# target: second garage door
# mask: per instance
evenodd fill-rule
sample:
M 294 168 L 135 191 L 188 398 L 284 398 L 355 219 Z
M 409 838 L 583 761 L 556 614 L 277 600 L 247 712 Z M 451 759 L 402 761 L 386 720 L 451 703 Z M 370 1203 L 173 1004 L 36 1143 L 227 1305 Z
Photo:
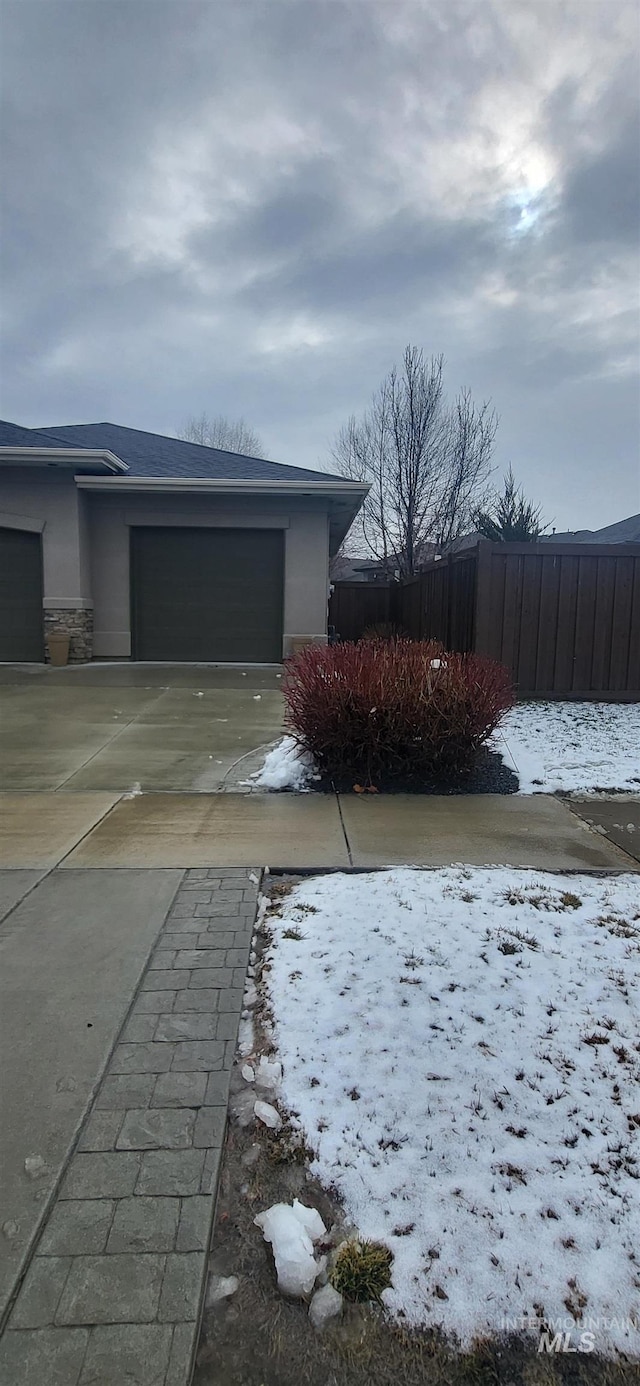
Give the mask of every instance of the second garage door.
M 134 659 L 150 661 L 280 662 L 282 655 L 283 590 L 283 531 L 276 530 L 209 528 L 141 528 L 131 530 L 132 638 Z
M 44 660 L 43 639 L 42 577 L 41 536 L 37 533 L 0 528 L 0 662 L 39 662 Z

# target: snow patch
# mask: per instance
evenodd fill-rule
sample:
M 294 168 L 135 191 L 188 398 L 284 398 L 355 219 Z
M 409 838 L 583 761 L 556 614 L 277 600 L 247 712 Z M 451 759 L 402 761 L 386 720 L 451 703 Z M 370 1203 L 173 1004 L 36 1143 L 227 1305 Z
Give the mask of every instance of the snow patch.
M 287 789 L 305 793 L 310 790 L 312 781 L 319 777 L 310 753 L 306 751 L 290 736 L 286 736 L 267 754 L 262 769 L 251 777 L 253 783 L 260 788 L 275 790 Z
M 490 744 L 517 773 L 521 794 L 564 792 L 589 794 L 608 789 L 640 793 L 640 704 L 569 702 L 529 702 L 516 705 L 505 717 Z
M 640 913 L 637 875 L 569 877 L 527 870 L 464 867 L 421 871 L 402 868 L 368 875 L 317 877 L 295 887 L 269 922 L 273 933 L 265 977 L 274 1013 L 274 1038 L 283 1069 L 281 1097 L 315 1155 L 310 1172 L 339 1191 L 348 1218 L 362 1237 L 383 1242 L 393 1250 L 392 1286 L 382 1298 L 408 1324 L 440 1325 L 467 1345 L 477 1336 L 537 1321 L 541 1306 L 548 1319 L 598 1318 L 597 1350 L 640 1353 L 636 1260 L 640 1237 L 640 1053 Z M 290 936 L 303 920 L 301 938 Z

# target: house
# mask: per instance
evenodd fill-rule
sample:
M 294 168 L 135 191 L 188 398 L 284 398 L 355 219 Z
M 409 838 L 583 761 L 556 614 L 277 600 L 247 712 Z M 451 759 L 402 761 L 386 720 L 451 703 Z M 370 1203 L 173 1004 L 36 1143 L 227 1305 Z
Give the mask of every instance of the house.
M 556 542 L 590 544 L 617 544 L 631 542 L 640 543 L 640 514 L 636 514 L 595 531 L 587 530 L 572 532 L 553 532 L 542 537 L 542 542 Z
M 0 661 L 42 661 L 49 631 L 69 633 L 71 661 L 99 658 L 157 661 L 278 662 L 302 639 L 323 643 L 327 637 L 328 567 L 366 495 L 367 486 L 328 474 L 249 457 L 109 423 L 31 429 L 0 422 Z
M 338 554 L 331 563 L 330 572 L 331 581 L 366 583 L 388 583 L 394 575 L 386 564 L 379 560 L 361 558 Z
M 595 531 L 590 530 L 543 533 L 536 542 L 543 543 L 608 544 L 618 544 L 630 542 L 640 542 L 640 513 Z M 484 538 L 478 530 L 455 539 L 445 551 L 454 553 L 473 548 Z
M 392 554 L 386 560 L 367 558 L 338 554 L 331 564 L 331 580 L 364 583 L 387 583 L 401 579 L 402 560 Z M 415 573 L 420 571 L 438 554 L 438 544 L 424 539 L 417 545 L 414 567 Z

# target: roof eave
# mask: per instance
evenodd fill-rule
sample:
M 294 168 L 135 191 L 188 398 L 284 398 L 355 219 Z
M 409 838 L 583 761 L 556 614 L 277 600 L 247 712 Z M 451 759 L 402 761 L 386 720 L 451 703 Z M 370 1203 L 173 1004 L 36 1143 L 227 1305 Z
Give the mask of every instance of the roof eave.
M 164 478 L 128 476 L 111 478 L 80 475 L 75 478 L 79 488 L 91 492 L 114 493 L 140 492 L 144 494 L 179 494 L 304 497 L 322 499 L 328 503 L 329 515 L 330 552 L 333 557 L 351 526 L 370 488 L 367 483 L 329 479 L 324 481 L 240 479 Z
M 40 466 L 44 465 L 76 468 L 79 464 L 84 467 L 96 467 L 111 476 L 129 472 L 129 466 L 109 450 L 101 449 L 22 447 L 0 446 L 0 464 L 15 465 Z
M 76 478 L 77 485 L 83 489 L 166 491 L 209 491 L 221 493 L 263 493 L 328 495 L 360 497 L 363 501 L 370 488 L 366 483 L 330 479 L 326 481 L 242 478 L 195 478 L 174 476 L 169 477 L 119 476 L 111 478 L 78 474 Z

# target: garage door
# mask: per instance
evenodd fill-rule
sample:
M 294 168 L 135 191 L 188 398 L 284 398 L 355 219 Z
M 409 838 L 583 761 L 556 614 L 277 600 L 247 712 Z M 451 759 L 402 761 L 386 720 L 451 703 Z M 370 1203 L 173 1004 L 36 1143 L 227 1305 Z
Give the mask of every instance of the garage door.
M 40 662 L 44 660 L 43 639 L 41 534 L 12 529 L 0 528 L 0 662 Z
M 282 655 L 283 575 L 283 532 L 279 530 L 172 528 L 145 528 L 131 530 L 132 620 L 133 657 L 138 660 L 246 662 L 280 662 Z

